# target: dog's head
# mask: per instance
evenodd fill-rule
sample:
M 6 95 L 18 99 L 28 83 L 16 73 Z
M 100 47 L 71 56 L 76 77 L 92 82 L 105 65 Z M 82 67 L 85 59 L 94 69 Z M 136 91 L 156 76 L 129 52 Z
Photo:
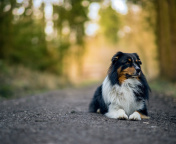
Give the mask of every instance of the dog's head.
M 141 61 L 136 53 L 126 53 L 118 52 L 113 56 L 111 61 L 112 61 L 111 65 L 109 69 L 109 76 L 113 84 L 117 83 L 121 85 L 125 80 L 130 78 L 139 79 L 141 75 L 141 66 L 142 62 Z

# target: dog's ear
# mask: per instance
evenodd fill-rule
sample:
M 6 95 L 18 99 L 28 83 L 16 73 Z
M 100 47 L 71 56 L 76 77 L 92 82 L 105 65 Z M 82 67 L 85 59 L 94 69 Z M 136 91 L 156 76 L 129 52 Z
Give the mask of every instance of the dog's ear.
M 138 54 L 137 53 L 133 53 L 136 57 L 140 65 L 141 64 L 143 63 L 141 61 Z
M 124 52 L 120 52 L 120 51 L 116 53 L 112 58 L 111 60 L 113 64 L 114 63 L 120 58 L 121 55 L 122 57 L 123 53 Z

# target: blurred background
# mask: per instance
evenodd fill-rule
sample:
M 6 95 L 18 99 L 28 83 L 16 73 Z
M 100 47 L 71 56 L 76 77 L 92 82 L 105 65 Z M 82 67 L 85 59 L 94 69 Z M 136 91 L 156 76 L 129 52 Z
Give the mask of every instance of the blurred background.
M 134 52 L 138 53 L 143 63 L 143 71 L 150 82 L 151 88 L 157 91 L 162 92 L 168 95 L 176 95 L 176 33 L 176 0 L 0 0 L 0 98 L 13 98 L 45 91 L 58 89 L 66 87 L 89 85 L 95 83 L 101 83 L 107 73 L 110 63 L 111 57 L 118 51 L 130 53 Z

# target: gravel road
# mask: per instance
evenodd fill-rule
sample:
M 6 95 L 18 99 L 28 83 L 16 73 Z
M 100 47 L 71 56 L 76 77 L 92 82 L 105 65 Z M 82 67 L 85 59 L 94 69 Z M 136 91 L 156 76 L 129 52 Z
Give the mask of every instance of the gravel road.
M 149 120 L 135 121 L 110 119 L 100 114 L 88 113 L 88 105 L 97 86 L 90 86 L 85 88 L 73 89 L 66 89 L 42 94 L 18 99 L 1 101 L 0 104 L 0 144 L 141 144 L 176 144 L 176 104 L 172 98 L 154 94 L 156 93 L 151 94 L 149 104 L 149 114 L 151 118 Z

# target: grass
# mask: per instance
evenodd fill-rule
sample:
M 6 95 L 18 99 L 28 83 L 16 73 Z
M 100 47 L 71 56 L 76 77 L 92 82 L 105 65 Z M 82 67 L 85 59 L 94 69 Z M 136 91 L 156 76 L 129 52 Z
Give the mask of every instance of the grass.
M 41 72 L 35 71 L 28 69 L 23 66 L 11 66 L 6 64 L 1 61 L 0 62 L 0 99 L 9 98 L 13 98 L 22 97 L 28 95 L 30 95 L 47 91 L 52 90 L 60 89 L 71 85 L 69 82 L 62 77 L 57 76 L 52 74 Z
M 150 88 L 151 86 L 152 91 L 154 91 L 158 93 L 161 93 L 167 96 L 172 96 L 176 97 L 176 83 L 173 83 L 166 80 L 157 79 L 155 80 L 151 80 L 153 81 L 149 82 Z
M 81 88 L 93 85 L 97 85 L 97 86 L 101 84 L 103 80 L 87 80 L 83 81 L 75 85 L 76 88 Z
M 6 64 L 1 61 L 0 62 L 0 100 L 3 99 L 16 98 L 31 95 L 48 91 L 53 90 L 61 89 L 65 87 L 72 86 L 73 86 L 70 82 L 62 77 L 59 77 L 55 75 L 47 73 L 35 71 L 28 69 L 23 66 L 11 66 Z M 159 79 L 157 79 L 149 82 L 149 84 L 152 90 L 158 93 L 161 93 L 167 96 L 172 96 L 176 97 L 176 83 L 172 83 L 168 81 Z M 96 85 L 102 82 L 90 80 L 88 81 L 84 81 L 74 86 L 79 87 L 85 87 L 91 85 Z

